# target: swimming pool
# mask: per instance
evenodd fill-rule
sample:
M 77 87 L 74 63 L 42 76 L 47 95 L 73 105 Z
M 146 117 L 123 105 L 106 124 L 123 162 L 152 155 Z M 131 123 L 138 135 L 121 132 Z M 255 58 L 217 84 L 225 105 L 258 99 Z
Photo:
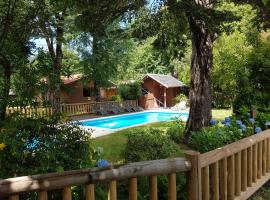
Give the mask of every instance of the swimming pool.
M 127 128 L 133 126 L 145 124 L 154 122 L 167 121 L 173 120 L 177 118 L 180 118 L 185 121 L 188 117 L 188 113 L 181 112 L 139 112 L 141 113 L 127 114 L 116 116 L 108 117 L 96 119 L 86 120 L 80 121 L 80 124 L 83 126 L 110 129 L 114 129 Z

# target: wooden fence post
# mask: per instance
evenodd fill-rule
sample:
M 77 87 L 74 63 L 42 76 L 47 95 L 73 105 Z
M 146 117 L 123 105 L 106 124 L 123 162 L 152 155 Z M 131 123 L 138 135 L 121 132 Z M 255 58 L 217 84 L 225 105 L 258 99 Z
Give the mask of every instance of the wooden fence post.
M 191 165 L 191 170 L 185 174 L 188 176 L 186 177 L 187 181 L 187 199 L 190 200 L 201 200 L 202 196 L 201 185 L 201 173 L 200 158 L 200 154 L 199 152 L 191 151 L 186 151 L 186 158 L 190 161 Z

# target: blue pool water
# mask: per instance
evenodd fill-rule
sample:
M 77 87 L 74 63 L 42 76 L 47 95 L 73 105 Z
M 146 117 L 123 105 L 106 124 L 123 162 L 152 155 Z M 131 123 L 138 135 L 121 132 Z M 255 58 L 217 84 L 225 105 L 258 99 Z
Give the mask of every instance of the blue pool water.
M 115 129 L 124 128 L 136 125 L 144 124 L 154 122 L 164 121 L 168 121 L 173 120 L 177 118 L 181 118 L 182 120 L 186 120 L 188 116 L 188 113 L 170 112 L 140 112 L 142 113 L 128 114 L 119 116 L 115 116 L 91 120 L 81 121 L 81 125 L 86 126 L 88 126 L 100 128 Z

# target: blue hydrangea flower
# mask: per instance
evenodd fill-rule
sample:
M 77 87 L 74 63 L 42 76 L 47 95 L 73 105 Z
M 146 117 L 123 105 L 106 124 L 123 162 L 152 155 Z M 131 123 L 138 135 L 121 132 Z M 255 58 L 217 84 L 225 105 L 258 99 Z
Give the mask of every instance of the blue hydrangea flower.
M 223 120 L 220 122 L 225 125 L 227 123 L 225 122 L 227 121 Z
M 228 122 L 226 122 L 225 125 L 227 127 L 231 127 L 231 124 Z
M 253 118 L 249 118 L 249 122 L 252 124 L 256 123 L 255 122 L 255 119 Z
M 263 132 L 262 131 L 261 127 L 256 127 L 255 130 L 256 134 L 257 133 Z
M 241 126 L 242 125 L 242 121 L 240 120 L 236 120 L 236 124 Z
M 225 119 L 225 123 L 231 123 L 231 118 L 230 117 L 226 117 Z
M 211 125 L 215 125 L 217 122 L 216 120 L 212 119 L 211 118 L 210 123 Z
M 108 161 L 104 159 L 101 159 L 97 161 L 97 166 L 100 167 L 108 167 L 109 166 L 109 162 Z
M 246 132 L 247 130 L 247 129 L 246 125 L 242 124 L 240 126 L 242 130 L 242 131 Z
M 26 149 L 31 151 L 32 150 L 36 149 L 41 143 L 38 139 L 33 138 L 33 139 L 27 141 L 24 146 L 25 146 Z

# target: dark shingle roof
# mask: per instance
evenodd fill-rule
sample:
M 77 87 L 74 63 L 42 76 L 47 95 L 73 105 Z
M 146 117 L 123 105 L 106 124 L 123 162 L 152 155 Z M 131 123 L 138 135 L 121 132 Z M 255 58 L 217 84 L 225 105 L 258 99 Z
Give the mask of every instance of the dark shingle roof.
M 143 78 L 145 79 L 149 77 L 151 78 L 162 85 L 167 88 L 180 87 L 184 86 L 184 84 L 182 82 L 170 75 L 153 74 L 145 74 L 147 75 Z

